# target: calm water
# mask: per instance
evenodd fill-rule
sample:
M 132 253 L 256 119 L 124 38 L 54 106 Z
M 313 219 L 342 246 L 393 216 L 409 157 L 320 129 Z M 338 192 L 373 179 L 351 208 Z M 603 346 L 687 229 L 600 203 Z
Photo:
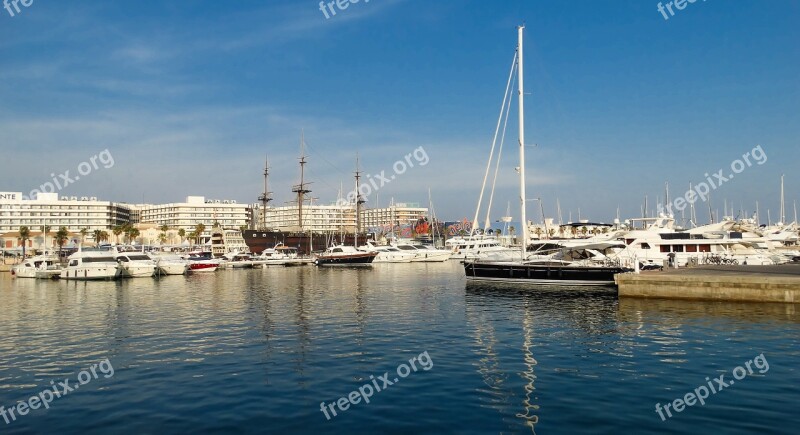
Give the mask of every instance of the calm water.
M 0 433 L 21 433 L 54 431 L 66 433 L 532 433 L 798 433 L 800 388 L 800 315 L 792 305 L 745 304 L 620 300 L 612 293 L 568 293 L 466 284 L 458 263 L 426 265 L 376 265 L 373 270 L 282 268 L 100 283 L 13 281 L 8 274 L 0 274 L 0 404 L 8 408 L 66 378 L 75 379 L 80 371 L 108 357 L 115 375 L 97 379 L 8 425 L 0 418 Z M 684 396 L 711 378 L 730 371 L 763 352 L 770 370 L 752 375 L 662 422 L 654 407 Z M 388 371 L 393 379 L 397 366 L 427 350 L 433 367 L 419 370 L 328 421 L 320 410 L 320 402 L 331 403 Z

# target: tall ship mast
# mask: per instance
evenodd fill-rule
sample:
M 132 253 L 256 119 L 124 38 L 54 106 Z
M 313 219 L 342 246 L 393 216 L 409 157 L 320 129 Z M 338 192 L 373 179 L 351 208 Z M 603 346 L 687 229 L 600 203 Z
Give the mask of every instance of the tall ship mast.
M 269 203 L 273 200 L 272 193 L 268 189 L 269 165 L 268 156 L 265 160 L 264 179 L 264 190 L 258 199 L 261 203 L 262 207 L 261 212 L 261 218 L 257 227 L 260 230 L 267 230 L 266 218 L 267 220 L 267 210 Z
M 300 182 L 291 188 L 296 197 L 297 213 L 297 223 L 286 229 L 271 228 L 268 217 L 270 210 L 270 204 L 273 200 L 273 192 L 269 191 L 269 160 L 265 160 L 264 179 L 264 190 L 258 198 L 261 208 L 261 215 L 255 229 L 250 229 L 243 231 L 243 237 L 250 251 L 257 254 L 281 244 L 290 247 L 297 248 L 300 253 L 307 255 L 311 253 L 313 248 L 323 249 L 331 243 L 339 243 L 355 247 L 360 237 L 363 243 L 367 239 L 367 234 L 361 234 L 361 206 L 365 201 L 359 194 L 356 200 L 357 217 L 356 226 L 356 232 L 342 233 L 338 231 L 326 233 L 314 232 L 313 224 L 310 228 L 305 228 L 303 211 L 305 203 L 309 199 L 307 195 L 312 191 L 308 188 L 311 183 L 305 180 L 305 166 L 309 163 L 305 151 L 304 135 L 301 135 L 301 154 L 299 158 L 300 170 Z M 357 187 L 361 177 L 361 173 L 357 163 L 356 182 Z

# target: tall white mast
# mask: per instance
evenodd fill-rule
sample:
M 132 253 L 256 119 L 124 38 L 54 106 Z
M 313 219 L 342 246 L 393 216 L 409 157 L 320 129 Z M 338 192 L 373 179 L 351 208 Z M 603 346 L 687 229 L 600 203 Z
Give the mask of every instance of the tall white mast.
M 780 213 L 780 225 L 786 224 L 785 223 L 785 212 L 784 191 L 784 175 L 781 175 L 781 192 Z
M 523 35 L 524 25 L 518 27 L 518 80 L 519 130 L 519 148 L 520 166 L 519 170 L 521 210 L 522 236 L 522 259 L 524 262 L 526 255 L 526 247 L 528 236 L 528 231 L 526 213 L 526 188 L 525 165 L 525 148 L 524 125 L 524 94 L 523 53 Z

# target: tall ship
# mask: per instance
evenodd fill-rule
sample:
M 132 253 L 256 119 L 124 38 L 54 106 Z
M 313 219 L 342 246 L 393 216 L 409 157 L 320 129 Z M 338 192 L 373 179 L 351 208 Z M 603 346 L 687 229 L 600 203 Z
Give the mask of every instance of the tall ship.
M 257 222 L 255 229 L 245 229 L 242 233 L 245 242 L 251 252 L 257 254 L 261 254 L 266 250 L 281 245 L 292 248 L 296 248 L 299 254 L 308 255 L 314 252 L 324 251 L 328 247 L 335 245 L 355 246 L 367 242 L 368 234 L 361 232 L 361 208 L 364 201 L 360 194 L 356 197 L 356 232 L 344 230 L 333 232 L 314 232 L 312 225 L 303 221 L 310 219 L 303 214 L 304 205 L 312 199 L 308 197 L 311 183 L 305 180 L 305 166 L 308 162 L 304 149 L 304 141 L 301 137 L 300 176 L 299 184 L 293 186 L 292 192 L 296 195 L 295 203 L 297 207 L 297 223 L 290 230 L 270 228 L 267 218 L 270 203 L 274 200 L 269 189 L 269 159 L 265 161 L 264 178 L 264 190 L 258 199 L 261 205 Z M 360 180 L 361 174 L 357 167 L 355 174 L 357 187 Z

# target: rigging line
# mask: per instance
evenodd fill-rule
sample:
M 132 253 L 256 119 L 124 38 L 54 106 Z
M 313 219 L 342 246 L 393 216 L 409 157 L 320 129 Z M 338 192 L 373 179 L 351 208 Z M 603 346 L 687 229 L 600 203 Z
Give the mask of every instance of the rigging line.
M 503 112 L 506 105 L 506 101 L 509 96 L 509 92 L 511 88 L 511 82 L 517 62 L 519 52 L 516 50 L 513 58 L 506 89 L 502 104 L 501 105 L 501 111 L 499 115 L 490 153 L 490 156 L 487 162 L 487 165 L 479 198 L 470 232 L 470 237 L 474 234 L 477 228 L 480 209 L 488 177 L 490 170 L 499 131 L 503 116 Z
M 508 100 L 508 104 L 505 111 L 505 116 L 501 139 L 496 164 L 492 187 L 486 215 L 484 230 L 488 230 L 490 226 L 490 217 L 497 178 L 498 175 L 504 141 L 507 130 L 507 125 L 510 108 L 513 98 L 513 92 Z M 516 73 L 515 71 L 512 87 L 516 84 Z
M 311 146 L 305 141 L 305 148 L 312 152 L 310 156 L 321 159 L 322 161 L 326 163 L 334 169 L 338 174 L 347 177 L 348 173 L 342 170 L 324 157 L 324 153 L 315 154 L 315 153 Z M 326 185 L 325 186 L 326 182 L 323 186 L 333 190 L 338 190 L 335 188 L 331 188 L 330 185 Z M 310 172 L 307 168 L 308 173 L 309 171 L 311 176 L 314 172 L 312 169 Z

